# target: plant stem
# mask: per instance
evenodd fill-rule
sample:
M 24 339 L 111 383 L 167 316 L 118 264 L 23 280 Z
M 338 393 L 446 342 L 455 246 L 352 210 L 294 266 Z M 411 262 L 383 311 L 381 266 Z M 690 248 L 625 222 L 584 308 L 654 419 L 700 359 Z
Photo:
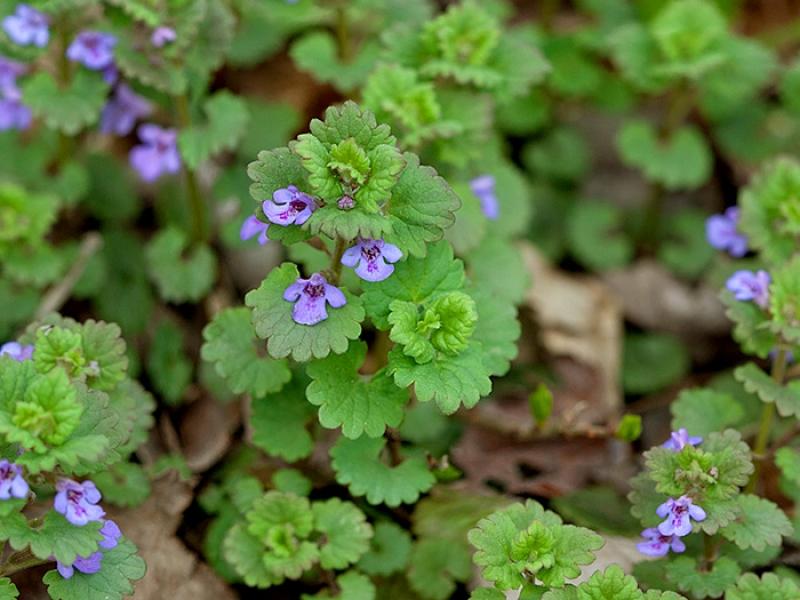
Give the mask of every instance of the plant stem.
M 0 577 L 8 576 L 23 570 L 46 563 L 51 561 L 45 559 L 41 559 L 35 556 L 27 549 L 11 555 L 6 563 L 0 566 Z
M 703 537 L 704 542 L 703 563 L 703 570 L 707 571 L 711 571 L 713 565 L 716 560 L 717 556 L 718 545 L 714 539 L 714 537 L 704 532 Z
M 206 241 L 208 233 L 207 228 L 207 218 L 206 209 L 195 173 L 184 161 L 183 168 L 186 184 L 186 191 L 189 204 L 189 209 L 191 221 L 191 230 L 192 240 L 197 243 Z M 175 98 L 179 124 L 182 130 L 191 127 L 191 119 L 188 98 L 185 93 Z
M 336 9 L 336 34 L 338 45 L 339 57 L 343 63 L 350 62 L 353 57 L 353 49 L 346 9 L 344 4 L 339 4 Z
M 331 282 L 334 285 L 338 285 L 341 275 L 342 266 L 341 259 L 346 249 L 347 241 L 342 238 L 337 238 L 336 246 L 333 254 L 331 258 L 331 263 L 330 270 L 332 275 Z
M 754 492 L 759 480 L 761 468 L 768 442 L 771 429 L 775 414 L 775 402 L 765 403 L 762 409 L 758 433 L 753 448 L 753 453 L 756 459 L 753 473 L 747 487 L 747 491 L 750 493 Z M 781 346 L 778 350 L 777 355 L 773 363 L 771 374 L 774 381 L 782 386 L 785 377 L 787 360 L 787 350 Z

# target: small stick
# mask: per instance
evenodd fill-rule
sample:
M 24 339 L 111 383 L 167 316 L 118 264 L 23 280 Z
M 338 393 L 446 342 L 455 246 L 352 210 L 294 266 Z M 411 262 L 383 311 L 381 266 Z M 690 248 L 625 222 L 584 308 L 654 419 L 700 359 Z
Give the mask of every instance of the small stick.
M 91 258 L 103 245 L 102 236 L 97 232 L 89 232 L 83 237 L 77 258 L 72 266 L 62 280 L 49 289 L 44 295 L 35 313 L 34 320 L 40 320 L 49 314 L 59 310 L 68 299 L 74 287 L 78 282 Z

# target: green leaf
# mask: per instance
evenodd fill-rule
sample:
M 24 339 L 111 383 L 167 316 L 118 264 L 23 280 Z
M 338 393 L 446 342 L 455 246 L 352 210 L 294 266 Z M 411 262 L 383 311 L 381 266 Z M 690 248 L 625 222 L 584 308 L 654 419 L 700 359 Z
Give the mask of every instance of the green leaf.
M 743 302 L 735 299 L 730 291 L 724 290 L 720 296 L 723 303 L 727 307 L 726 316 L 734 322 L 733 337 L 745 352 L 764 358 L 775 348 L 778 342 L 778 336 L 768 328 L 769 316 L 759 306 L 752 302 Z
M 573 207 L 568 221 L 567 236 L 572 254 L 581 264 L 594 271 L 602 271 L 622 267 L 630 263 L 634 254 L 634 245 L 626 236 L 624 231 L 625 215 L 621 209 L 611 204 L 600 202 L 579 202 Z
M 447 539 L 423 539 L 414 545 L 409 566 L 408 574 L 411 587 L 423 598 L 429 600 L 445 600 L 451 597 L 456 587 L 456 582 L 464 582 L 469 579 L 471 572 L 471 565 L 469 553 L 459 551 Z
M 404 388 L 413 385 L 418 400 L 422 402 L 433 400 L 444 414 L 452 414 L 463 404 L 467 409 L 475 406 L 480 398 L 490 393 L 492 384 L 483 358 L 480 343 L 471 343 L 466 349 L 456 356 L 440 355 L 430 363 L 419 365 L 414 359 L 406 356 L 397 346 L 390 351 L 388 369 L 397 385 Z
M 236 572 L 249 587 L 266 588 L 281 583 L 284 578 L 274 573 L 267 568 L 263 560 L 264 550 L 261 540 L 250 534 L 244 524 L 240 523 L 233 526 L 226 534 L 223 542 L 225 560 L 233 566 Z
M 792 524 L 781 509 L 771 501 L 751 494 L 743 494 L 736 499 L 741 512 L 734 521 L 721 529 L 721 534 L 726 538 L 734 542 L 741 550 L 750 548 L 759 552 L 770 546 L 780 546 L 782 542 L 782 537 L 791 535 L 793 530 Z
M 381 520 L 374 525 L 374 534 L 371 540 L 369 549 L 358 562 L 357 567 L 369 575 L 386 576 L 402 571 L 406 568 L 412 549 L 411 535 L 404 529 L 393 522 Z
M 613 565 L 602 571 L 596 571 L 589 579 L 578 586 L 578 600 L 641 600 L 644 596 L 638 588 L 636 581 L 632 576 L 626 575 L 618 565 Z
M 102 492 L 104 501 L 123 507 L 134 507 L 140 505 L 149 497 L 151 490 L 150 479 L 140 464 L 123 462 L 115 465 L 109 470 L 93 474 L 92 479 Z
M 208 121 L 201 125 L 194 124 L 190 127 L 181 130 L 178 137 L 178 144 L 182 158 L 190 169 L 197 169 L 201 163 L 207 160 L 212 156 L 226 150 L 234 149 L 245 133 L 249 122 L 249 114 L 245 101 L 227 91 L 223 90 L 209 97 L 204 104 L 204 111 Z
M 340 308 L 328 308 L 328 319 L 311 326 L 296 324 L 292 318 L 293 304 L 283 299 L 283 292 L 300 277 L 297 267 L 290 263 L 284 263 L 278 268 L 274 269 L 262 283 L 258 289 L 250 291 L 245 298 L 245 304 L 253 309 L 252 319 L 257 335 L 263 339 L 267 339 L 267 347 L 269 354 L 275 358 L 283 358 L 290 355 L 295 360 L 303 362 L 313 358 L 325 358 L 332 350 L 336 355 L 346 351 L 350 340 L 357 339 L 361 332 L 360 322 L 364 319 L 365 314 L 359 298 L 343 290 L 348 303 Z
M 477 588 L 470 594 L 470 600 L 506 600 L 507 596 L 501 591 L 494 588 Z
M 615 437 L 629 443 L 636 441 L 641 436 L 642 430 L 642 419 L 640 415 L 628 414 L 624 414 L 620 420 L 615 431 Z
M 134 593 L 132 582 L 142 578 L 146 569 L 144 560 L 136 554 L 137 550 L 133 543 L 123 537 L 114 549 L 103 552 L 102 569 L 97 573 L 89 575 L 76 571 L 70 579 L 65 579 L 55 570 L 47 571 L 42 580 L 48 587 L 48 592 L 53 600 L 120 600 Z
M 336 584 L 340 591 L 333 597 L 328 590 L 324 590 L 312 596 L 305 594 L 302 595 L 302 600 L 331 600 L 335 598 L 341 600 L 375 600 L 376 596 L 376 591 L 375 586 L 369 578 L 362 574 L 355 571 L 349 571 L 336 578 Z
M 372 437 L 381 437 L 387 427 L 397 427 L 403 419 L 403 409 L 408 400 L 408 392 L 397 387 L 384 371 L 380 371 L 368 379 L 358 374 L 368 350 L 363 342 L 352 343 L 347 352 L 310 363 L 306 371 L 313 381 L 306 391 L 308 401 L 319 408 L 319 419 L 322 426 L 333 429 L 341 425 L 343 435 L 354 440 L 364 434 Z
M 260 348 L 250 319 L 251 313 L 245 306 L 225 309 L 216 314 L 203 331 L 204 342 L 201 353 L 203 359 L 213 363 L 217 373 L 225 379 L 232 392 L 238 394 L 246 392 L 258 397 L 277 392 L 291 379 L 291 373 L 285 360 L 274 360 L 259 353 Z
M 388 207 L 388 214 L 391 220 L 391 233 L 386 235 L 386 241 L 395 244 L 415 257 L 425 257 L 427 250 L 427 244 L 438 241 L 443 237 L 445 229 L 454 224 L 456 212 L 461 204 L 460 199 L 433 167 L 421 166 L 416 155 L 406 152 L 403 156 L 406 165 L 391 192 L 391 200 Z
M 793 448 L 784 447 L 777 450 L 775 454 L 775 463 L 780 469 L 783 476 L 796 485 L 800 485 L 800 452 Z
M 518 248 L 503 237 L 498 235 L 488 235 L 483 240 L 480 245 L 465 257 L 469 275 L 472 281 L 479 285 L 480 292 L 474 295 L 477 302 L 481 292 L 487 292 L 494 298 L 507 300 L 511 304 L 517 304 L 521 303 L 531 283 L 527 268 L 523 261 L 522 256 Z
M 735 586 L 727 589 L 725 595 L 725 600 L 792 600 L 800 595 L 800 587 L 790 579 L 783 579 L 772 573 L 764 573 L 760 578 L 752 573 L 746 573 L 740 577 Z
M 351 494 L 358 497 L 365 496 L 370 505 L 385 503 L 392 508 L 403 503 L 415 503 L 420 494 L 430 489 L 435 484 L 435 477 L 431 474 L 423 457 L 417 455 L 406 458 L 396 465 L 388 465 L 380 458 L 386 443 L 382 438 L 373 439 L 363 436 L 356 440 L 350 440 L 342 436 L 330 451 L 333 467 L 336 473 L 336 480 L 343 485 L 347 485 Z
M 800 164 L 793 158 L 781 157 L 767 164 L 740 194 L 739 203 L 741 209 L 740 228 L 747 237 L 749 246 L 761 252 L 766 260 L 774 264 L 783 264 L 794 254 L 796 246 L 797 218 L 791 219 L 792 209 L 800 192 Z
M 372 528 L 366 521 L 365 515 L 353 504 L 349 502 L 344 502 L 337 498 L 333 498 L 326 501 L 313 503 L 312 508 L 314 516 L 314 529 L 323 534 L 323 542 L 320 549 L 320 565 L 326 569 L 343 569 L 356 562 L 367 552 L 373 532 Z
M 692 209 L 685 209 L 670 217 L 666 224 L 666 238 L 661 243 L 658 250 L 658 258 L 668 268 L 678 276 L 686 278 L 694 278 L 700 276 L 709 265 L 717 252 L 708 242 L 706 238 L 706 221 L 707 215 L 701 211 Z
M 179 229 L 171 227 L 158 232 L 148 243 L 145 250 L 145 257 L 150 275 L 164 300 L 175 302 L 197 301 L 204 297 L 214 284 L 217 269 L 215 257 L 211 249 L 206 245 L 198 245 L 191 249 L 186 235 Z
M 659 333 L 650 333 L 646 334 L 626 334 L 624 346 L 622 380 L 625 391 L 632 394 L 645 394 L 660 390 L 678 381 L 688 373 L 690 365 L 690 358 L 684 345 L 675 336 Z
M 653 126 L 645 121 L 628 121 L 618 133 L 616 142 L 619 153 L 625 164 L 640 169 L 649 180 L 664 185 L 668 190 L 681 189 L 692 189 L 700 186 L 707 181 L 711 173 L 712 159 L 710 150 L 701 133 L 691 125 L 678 128 L 667 141 L 660 140 Z
M 0 578 L 0 600 L 15 600 L 19 597 L 19 592 L 16 586 L 12 583 L 10 579 L 3 577 L 5 578 Z
M 193 364 L 187 356 L 184 347 L 184 335 L 179 325 L 164 321 L 156 328 L 147 358 L 147 371 L 155 389 L 170 404 L 178 404 L 181 400 L 192 379 L 193 373 Z
M 411 258 L 396 265 L 392 276 L 382 281 L 373 283 L 365 282 L 362 300 L 369 316 L 379 329 L 389 329 L 388 315 L 391 311 L 390 306 L 393 301 L 400 300 L 419 305 L 425 305 L 440 295 L 461 289 L 464 281 L 464 264 L 458 259 L 454 259 L 452 247 L 446 242 L 442 241 L 430 246 L 428 256 L 424 258 Z
M 279 392 L 259 398 L 254 398 L 252 404 L 252 412 L 250 420 L 253 431 L 252 443 L 271 455 L 279 456 L 291 462 L 307 457 L 313 450 L 314 442 L 306 427 L 310 419 L 313 418 L 314 410 L 305 399 L 305 389 L 306 383 L 303 379 L 296 377 Z
M 285 145 L 299 128 L 300 124 L 300 113 L 292 104 L 285 102 L 266 102 L 254 97 L 249 97 L 245 100 L 251 117 L 243 138 L 236 151 L 238 156 L 246 160 L 257 155 L 263 149 L 270 149 Z
M 553 499 L 553 507 L 560 515 L 571 523 L 600 532 L 631 537 L 638 535 L 641 529 L 640 524 L 631 516 L 627 510 L 619 510 L 627 504 L 626 500 L 610 487 L 592 486 L 572 492 L 563 496 Z
M 556 514 L 545 510 L 535 501 L 529 500 L 524 504 L 514 504 L 481 520 L 469 534 L 469 541 L 478 550 L 472 560 L 482 569 L 482 576 L 500 589 L 512 589 L 524 584 L 528 574 L 548 586 L 563 587 L 566 579 L 577 577 L 580 572 L 580 566 L 589 564 L 595 559 L 594 552 L 604 545 L 603 539 L 589 530 L 569 525 L 564 525 Z M 534 539 L 526 534 L 532 525 L 541 534 Z M 540 560 L 535 567 L 529 562 L 537 553 Z
M 14 514 L 3 518 L 0 528 L 0 540 L 7 541 L 14 550 L 21 550 L 29 547 L 31 552 L 40 559 L 49 559 L 53 557 L 64 564 L 70 564 L 79 556 L 89 556 L 98 550 L 98 544 L 103 538 L 99 531 L 103 524 L 99 522 L 91 522 L 81 527 L 74 526 L 62 515 L 52 510 L 47 513 L 40 525 L 32 527 L 22 514 Z
M 40 71 L 25 79 L 21 84 L 23 102 L 37 117 L 42 118 L 49 127 L 69 135 L 73 135 L 96 122 L 106 99 L 109 87 L 101 73 L 79 68 L 67 87 L 61 87 L 47 71 Z
M 680 590 L 701 598 L 709 597 L 718 598 L 730 587 L 735 583 L 740 574 L 740 568 L 733 560 L 727 557 L 720 557 L 714 564 L 710 571 L 700 569 L 696 559 L 688 556 L 680 556 L 668 563 L 665 568 L 668 579 L 676 585 Z
M 691 435 L 704 437 L 713 432 L 736 426 L 741 422 L 745 415 L 742 406 L 736 402 L 732 396 L 726 393 L 704 388 L 682 389 L 676 401 L 669 406 L 673 416 L 672 425 L 673 431 L 684 427 Z
M 478 313 L 478 321 L 472 339 L 480 343 L 485 367 L 489 374 L 495 376 L 501 376 L 506 374 L 510 368 L 512 360 L 516 357 L 518 352 L 517 343 L 521 333 L 521 327 L 517 315 L 517 310 L 515 306 L 484 287 L 484 280 L 480 279 L 482 286 L 469 288 L 468 292 L 475 301 Z
M 308 496 L 311 492 L 313 488 L 312 482 L 297 469 L 286 468 L 276 471 L 272 478 L 272 482 L 276 490 L 283 492 L 292 493 L 301 496 Z
M 326 31 L 311 31 L 298 39 L 291 45 L 290 54 L 299 69 L 311 73 L 318 82 L 333 84 L 336 89 L 342 92 L 349 92 L 363 84 L 377 61 L 379 53 L 379 46 L 372 41 L 367 41 L 358 48 L 353 58 L 345 62 L 340 58 L 336 40 L 332 34 Z
M 743 383 L 748 392 L 756 394 L 765 403 L 775 403 L 779 414 L 784 417 L 791 416 L 800 417 L 800 381 L 790 381 L 786 385 L 782 385 L 775 380 L 753 363 L 748 363 L 735 369 L 734 374 L 737 380 Z
M 526 167 L 538 176 L 556 181 L 569 183 L 581 180 L 587 172 L 590 166 L 590 156 L 586 141 L 578 131 L 571 127 L 563 126 L 550 130 L 545 136 L 526 145 L 522 152 L 522 160 Z

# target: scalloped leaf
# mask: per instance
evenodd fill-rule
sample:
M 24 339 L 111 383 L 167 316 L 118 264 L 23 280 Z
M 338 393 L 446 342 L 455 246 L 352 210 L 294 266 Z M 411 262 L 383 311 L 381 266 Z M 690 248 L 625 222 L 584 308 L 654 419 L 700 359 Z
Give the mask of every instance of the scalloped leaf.
M 404 388 L 413 385 L 417 399 L 422 402 L 433 400 L 444 414 L 452 414 L 462 405 L 467 408 L 472 408 L 482 396 L 488 395 L 491 391 L 490 371 L 484 361 L 483 351 L 480 343 L 474 342 L 456 356 L 441 354 L 426 364 L 419 364 L 411 357 L 406 356 L 398 346 L 390 350 L 388 371 L 392 374 L 397 385 Z
M 337 498 L 332 498 L 326 501 L 313 503 L 312 508 L 314 516 L 314 529 L 324 535 L 320 550 L 320 565 L 326 569 L 343 569 L 356 562 L 368 551 L 373 531 L 363 512 L 350 502 L 345 502 Z
M 376 596 L 376 588 L 372 581 L 364 575 L 356 571 L 352 570 L 337 577 L 336 584 L 340 592 L 333 596 L 328 590 L 324 590 L 312 595 L 302 594 L 302 600 L 331 600 L 335 599 L 344 600 L 375 600 Z
M 368 40 L 357 49 L 354 56 L 345 62 L 340 58 L 336 40 L 330 32 L 324 31 L 312 31 L 300 37 L 292 44 L 289 53 L 299 69 L 308 72 L 319 82 L 332 84 L 339 91 L 347 93 L 362 85 L 366 80 L 376 63 L 379 55 L 379 47 L 374 41 Z
M 739 425 L 745 416 L 744 409 L 730 394 L 705 388 L 695 388 L 681 391 L 677 399 L 669 406 L 673 416 L 671 427 L 675 430 L 686 428 L 691 435 L 704 437 L 713 432 L 722 430 Z
M 739 514 L 735 520 L 721 529 L 720 533 L 726 538 L 734 542 L 742 550 L 750 548 L 758 552 L 762 551 L 769 546 L 777 547 L 781 545 L 783 537 L 791 535 L 793 531 L 793 526 L 783 511 L 774 503 L 766 499 L 750 494 L 744 494 L 736 498 L 739 508 Z
M 267 569 L 263 560 L 264 547 L 261 541 L 249 533 L 243 523 L 238 523 L 229 529 L 224 539 L 223 546 L 224 558 L 231 565 L 248 586 L 263 589 L 281 583 L 284 578 Z
M 727 557 L 720 557 L 714 564 L 710 571 L 700 569 L 696 559 L 688 556 L 680 556 L 665 565 L 666 577 L 682 591 L 688 592 L 694 596 L 702 598 L 708 597 L 719 598 L 730 587 L 735 583 L 740 573 L 740 569 L 736 562 Z
M 784 417 L 791 416 L 800 417 L 800 381 L 790 381 L 785 386 L 777 382 L 769 375 L 752 362 L 734 369 L 734 375 L 738 381 L 742 382 L 748 392 L 756 394 L 765 403 L 775 403 L 779 414 Z
M 258 397 L 277 392 L 291 379 L 291 373 L 286 360 L 276 360 L 260 355 L 258 341 L 251 323 L 251 312 L 247 307 L 227 308 L 216 314 L 212 320 L 203 330 L 204 343 L 201 352 L 203 360 L 213 362 L 216 371 L 226 382 L 232 392 L 238 394 L 246 392 Z
M 412 548 L 411 536 L 406 530 L 393 522 L 381 520 L 374 525 L 374 534 L 370 541 L 370 547 L 357 563 L 357 567 L 369 575 L 387 576 L 404 570 L 408 563 Z
M 102 74 L 84 69 L 78 69 L 68 86 L 62 88 L 48 72 L 41 71 L 24 80 L 21 85 L 23 103 L 31 109 L 36 116 L 42 118 L 49 127 L 70 135 L 74 135 L 97 121 L 107 97 L 109 86 L 104 80 Z
M 158 232 L 148 243 L 145 249 L 145 257 L 150 276 L 156 285 L 162 298 L 171 302 L 197 301 L 204 297 L 213 285 L 216 278 L 217 266 L 215 256 L 209 246 L 200 243 L 189 250 L 189 240 L 184 232 L 174 227 L 169 227 Z
M 14 514 L 3 518 L 0 524 L 0 540 L 7 541 L 13 549 L 18 550 L 29 547 L 31 552 L 40 559 L 49 559 L 53 557 L 65 564 L 72 564 L 77 556 L 88 556 L 97 551 L 99 542 L 103 540 L 103 536 L 99 531 L 102 526 L 102 522 L 91 522 L 81 527 L 74 526 L 62 515 L 54 511 L 48 511 L 40 525 L 33 526 L 20 514 Z
M 4 577 L 0 579 L 0 600 L 15 600 L 19 597 L 19 592 L 16 586 L 11 581 L 9 578 Z
M 313 381 L 306 390 L 307 401 L 319 408 L 319 420 L 323 426 L 332 429 L 341 426 L 345 437 L 355 439 L 364 434 L 370 437 L 380 437 L 388 427 L 397 427 L 403 419 L 405 405 L 408 401 L 408 392 L 397 387 L 385 371 L 379 371 L 367 380 L 358 373 L 366 356 L 366 345 L 362 341 L 351 344 L 346 353 L 329 357 L 309 364 L 307 372 Z
M 307 425 L 314 415 L 314 410 L 305 399 L 306 380 L 295 376 L 280 392 L 253 399 L 250 423 L 253 430 L 252 443 L 270 455 L 279 456 L 291 462 L 311 455 L 314 445 L 313 439 L 307 429 Z
M 634 245 L 624 232 L 625 215 L 621 208 L 608 203 L 598 202 L 578 202 L 571 211 L 567 225 L 567 236 L 572 254 L 583 265 L 592 271 L 602 271 L 622 267 L 630 263 L 634 255 Z
M 453 546 L 448 539 L 423 539 L 414 544 L 409 565 L 408 576 L 411 587 L 423 598 L 430 600 L 445 600 L 451 597 L 456 587 L 456 582 L 466 582 L 471 575 L 472 567 L 469 553 Z
M 712 160 L 711 152 L 705 139 L 697 129 L 691 126 L 683 126 L 677 129 L 667 141 L 660 140 L 653 126 L 646 121 L 628 121 L 619 131 L 616 140 L 618 150 L 624 163 L 630 166 L 640 169 L 649 180 L 662 184 L 668 189 L 693 189 L 705 183 L 711 174 Z
M 775 573 L 763 573 L 760 578 L 752 573 L 747 573 L 740 577 L 735 586 L 726 589 L 725 600 L 792 600 L 800 596 L 800 588 L 792 579 L 780 578 Z
M 455 212 L 462 206 L 459 198 L 442 177 L 430 166 L 420 166 L 419 158 L 411 153 L 404 153 L 405 167 L 393 188 L 387 215 L 391 218 L 391 234 L 387 235 L 386 240 L 395 244 L 415 257 L 425 257 L 427 250 L 427 245 L 442 238 L 446 229 L 455 223 Z
M 284 358 L 291 355 L 294 360 L 304 362 L 314 358 L 324 358 L 331 353 L 340 354 L 346 351 L 350 341 L 358 338 L 361 332 L 361 321 L 366 317 L 361 299 L 343 290 L 347 303 L 341 308 L 328 308 L 328 318 L 312 326 L 302 325 L 294 322 L 292 315 L 293 304 L 283 299 L 283 292 L 300 277 L 296 265 L 284 262 L 279 268 L 273 269 L 257 289 L 250 291 L 245 298 L 246 305 L 252 308 L 252 319 L 257 335 L 261 338 L 267 340 L 267 350 L 273 358 Z
M 76 571 L 70 579 L 65 579 L 55 570 L 47 571 L 42 580 L 48 587 L 48 592 L 53 600 L 120 600 L 134 593 L 133 582 L 142 578 L 146 570 L 145 562 L 137 553 L 136 545 L 123 537 L 115 548 L 103 552 L 102 567 L 98 573 L 89 575 Z
M 462 261 L 454 258 L 452 247 L 446 242 L 442 241 L 432 245 L 426 258 L 411 258 L 396 265 L 392 276 L 382 281 L 373 283 L 367 282 L 363 283 L 364 291 L 362 298 L 368 315 L 379 329 L 388 329 L 390 325 L 388 321 L 391 303 L 396 300 L 400 300 L 420 305 L 424 304 L 442 294 L 461 289 L 464 281 L 464 269 Z
M 370 505 L 384 503 L 391 507 L 416 502 L 420 494 L 430 489 L 435 483 L 435 478 L 428 468 L 423 456 L 414 455 L 393 466 L 383 462 L 381 456 L 386 444 L 385 440 L 378 438 L 374 439 L 363 436 L 356 440 L 350 440 L 342 436 L 330 451 L 333 467 L 336 473 L 336 480 L 341 484 L 347 486 L 353 496 L 365 496 Z
M 246 131 L 250 117 L 245 100 L 226 91 L 220 91 L 209 97 L 204 103 L 203 108 L 207 121 L 203 125 L 194 124 L 190 127 L 182 129 L 179 133 L 178 141 L 181 157 L 190 169 L 197 169 L 201 164 L 212 156 L 226 150 L 234 149 Z

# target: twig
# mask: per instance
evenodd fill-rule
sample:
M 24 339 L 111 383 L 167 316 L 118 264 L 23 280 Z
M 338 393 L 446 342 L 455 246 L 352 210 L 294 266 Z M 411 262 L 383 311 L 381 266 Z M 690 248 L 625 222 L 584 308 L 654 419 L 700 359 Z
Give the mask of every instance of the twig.
M 83 237 L 80 247 L 78 257 L 63 279 L 45 293 L 35 313 L 34 320 L 40 320 L 49 314 L 59 310 L 68 299 L 74 287 L 79 280 L 92 256 L 102 248 L 103 241 L 102 236 L 97 232 L 89 232 Z

